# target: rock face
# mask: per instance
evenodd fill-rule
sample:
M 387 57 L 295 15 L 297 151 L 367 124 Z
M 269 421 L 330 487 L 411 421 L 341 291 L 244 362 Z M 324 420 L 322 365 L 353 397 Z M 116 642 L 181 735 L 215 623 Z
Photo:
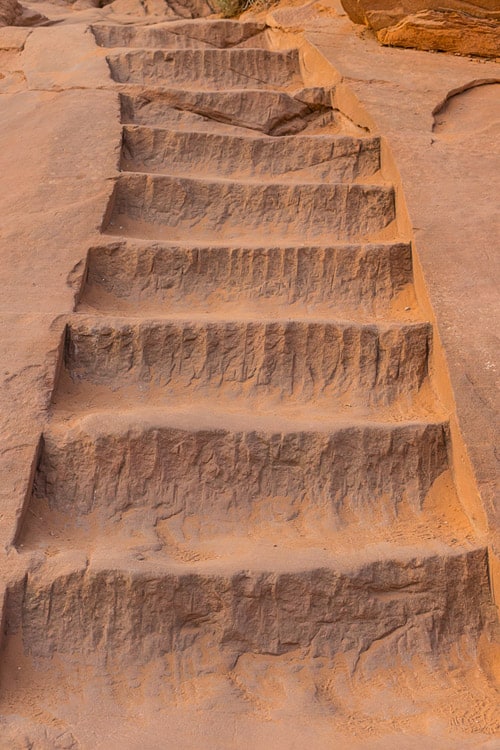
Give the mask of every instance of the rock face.
M 149 0 L 147 3 L 142 0 L 91 0 L 96 5 L 101 5 L 112 4 L 113 12 L 122 15 L 129 15 L 134 17 L 155 16 L 164 19 L 166 18 L 176 20 L 183 18 L 187 19 L 207 16 L 214 13 L 214 9 L 211 3 L 206 0 Z
M 37 25 L 46 21 L 46 17 L 35 11 L 25 8 L 16 0 L 0 0 L 0 27 L 5 26 L 32 26 Z
M 377 34 L 379 41 L 386 45 L 408 47 L 426 50 L 434 50 L 491 57 L 500 57 L 500 13 L 497 0 L 478 0 L 474 2 L 465 2 L 459 0 L 405 0 L 399 3 L 395 0 L 342 0 L 342 5 L 354 22 L 370 26 Z
M 486 57 L 500 57 L 500 25 L 498 20 L 483 18 L 476 18 L 460 11 L 441 10 L 427 10 L 407 17 L 394 26 L 377 31 L 377 37 L 383 45 L 416 48 L 426 50 L 446 51 L 455 53 L 476 55 Z

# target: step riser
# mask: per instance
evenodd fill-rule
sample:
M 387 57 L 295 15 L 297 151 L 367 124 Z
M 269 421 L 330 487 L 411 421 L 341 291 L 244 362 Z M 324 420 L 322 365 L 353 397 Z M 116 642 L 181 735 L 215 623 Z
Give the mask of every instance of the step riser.
M 247 397 L 282 398 L 301 402 L 322 398 L 334 402 L 346 394 L 355 403 L 367 405 L 389 405 L 401 397 L 406 400 L 417 394 L 427 375 L 431 330 L 429 324 L 400 325 L 384 330 L 347 324 L 289 322 L 281 323 L 214 322 L 203 324 L 156 321 L 135 324 L 97 325 L 91 320 L 69 325 L 65 350 L 65 367 L 72 380 L 113 387 L 140 386 L 142 395 L 148 390 L 165 395 L 189 397 L 190 393 L 230 393 Z
M 145 525 L 176 515 L 196 525 L 196 520 L 201 521 L 199 534 L 208 536 L 220 534 L 222 529 L 242 534 L 242 526 L 274 521 L 285 523 L 299 517 L 323 522 L 332 529 L 350 523 L 388 523 L 406 512 L 419 513 L 431 485 L 447 468 L 447 429 L 442 424 L 416 425 L 387 428 L 365 427 L 347 427 L 332 433 L 241 433 L 222 430 L 190 430 L 177 427 L 144 427 L 139 426 L 119 434 L 79 434 L 73 438 L 47 434 L 35 484 L 35 498 L 47 500 L 50 509 L 66 515 L 69 526 L 84 515 L 95 513 L 100 524 L 116 523 L 125 511 L 143 510 Z
M 305 243 L 317 240 L 357 240 L 378 233 L 395 219 L 394 194 L 392 188 L 381 186 L 345 185 L 318 185 L 254 184 L 201 181 L 170 177 L 130 174 L 121 176 L 116 184 L 112 219 L 107 231 L 127 235 L 127 227 L 120 231 L 120 220 L 124 217 L 144 225 L 144 231 L 152 232 L 154 226 L 164 233 L 173 229 L 178 236 L 171 239 L 184 239 L 202 238 L 208 241 L 212 239 L 249 237 L 273 239 L 281 243 L 285 240 Z
M 161 92 L 149 91 L 140 96 L 120 95 L 122 122 L 170 128 L 203 129 L 211 131 L 226 131 L 231 126 L 275 136 L 293 135 L 304 131 L 311 126 L 331 122 L 334 114 L 329 103 L 320 105 L 292 97 L 284 93 L 258 90 L 253 91 L 203 92 L 173 90 Z
M 300 89 L 304 84 L 301 76 L 298 51 L 275 52 L 262 49 L 233 49 L 227 50 L 207 49 L 198 50 L 178 50 L 174 51 L 152 50 L 132 51 L 109 56 L 107 60 L 113 80 L 120 83 L 176 87 L 201 87 L 211 89 L 249 88 L 256 89 L 291 88 Z
M 258 177 L 268 181 L 275 177 L 299 182 L 305 179 L 318 182 L 325 180 L 351 182 L 359 178 L 372 176 L 378 171 L 380 164 L 379 139 L 325 138 L 301 138 L 281 140 L 267 139 L 259 140 L 218 135 L 129 128 L 125 127 L 124 133 L 121 170 L 169 174 L 178 174 L 182 176 L 199 176 L 201 163 L 204 175 L 217 177 L 254 178 Z
M 161 246 L 138 247 L 118 244 L 91 249 L 89 256 L 87 281 L 83 291 L 82 301 L 91 300 L 92 305 L 111 312 L 126 309 L 132 313 L 147 306 L 150 311 L 191 310 L 201 306 L 205 309 L 211 304 L 244 303 L 255 305 L 259 300 L 268 300 L 279 304 L 320 305 L 325 308 L 382 313 L 390 308 L 398 296 L 409 289 L 412 282 L 412 262 L 410 245 L 400 244 L 359 247 L 241 248 L 208 247 L 188 248 Z
M 280 654 L 307 648 L 310 657 L 329 656 L 344 652 L 364 653 L 375 641 L 380 649 L 379 658 L 387 663 L 435 654 L 448 647 L 466 631 L 472 640 L 480 635 L 488 593 L 485 551 L 480 550 L 447 559 L 433 557 L 404 563 L 390 560 L 372 564 L 349 575 L 320 569 L 299 573 L 238 573 L 231 575 L 175 575 L 120 573 L 113 570 L 81 571 L 57 577 L 49 584 L 29 579 L 20 610 L 8 612 L 9 630 L 21 629 L 25 652 L 39 659 L 52 659 L 55 654 L 80 665 L 105 664 L 115 659 L 127 665 L 146 664 L 153 659 L 174 653 L 181 659 L 201 649 L 209 655 L 199 672 L 218 670 L 222 661 L 226 667 L 242 653 Z
M 106 47 L 157 48 L 178 49 L 195 49 L 211 47 L 224 49 L 238 46 L 267 47 L 264 24 L 243 23 L 228 21 L 214 21 L 201 24 L 170 22 L 166 25 L 150 27 L 120 26 L 94 26 L 92 30 L 98 46 Z

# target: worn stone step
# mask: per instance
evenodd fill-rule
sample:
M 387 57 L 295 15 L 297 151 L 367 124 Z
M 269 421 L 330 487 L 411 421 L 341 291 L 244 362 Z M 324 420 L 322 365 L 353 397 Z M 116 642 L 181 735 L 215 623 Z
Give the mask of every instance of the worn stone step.
M 131 388 L 144 398 L 174 399 L 199 396 L 214 398 L 230 394 L 235 397 L 258 400 L 260 408 L 285 400 L 302 403 L 317 400 L 322 408 L 333 408 L 341 399 L 350 401 L 353 405 L 378 406 L 389 405 L 400 399 L 409 404 L 424 384 L 428 373 L 428 355 L 431 343 L 431 326 L 427 323 L 362 325 L 357 323 L 301 320 L 261 321 L 196 318 L 186 319 L 126 319 L 77 316 L 67 326 L 64 366 L 75 387 L 104 386 L 114 390 Z
M 117 25 L 97 24 L 92 26 L 92 31 L 98 45 L 104 47 L 158 48 L 175 49 L 218 48 L 222 49 L 246 46 L 268 48 L 264 23 L 235 21 L 227 19 L 210 20 L 174 21 L 145 26 L 133 25 Z
M 196 89 L 202 87 L 218 90 L 249 88 L 254 89 L 274 89 L 278 88 L 292 90 L 301 89 L 304 85 L 300 69 L 300 58 L 298 50 L 274 51 L 263 49 L 243 49 L 137 50 L 117 53 L 108 55 L 107 60 L 113 80 L 120 83 L 146 85 L 167 86 L 171 88 Z
M 348 136 L 297 136 L 293 138 L 282 138 L 234 136 L 196 131 L 192 132 L 157 129 L 140 126 L 124 126 L 121 169 L 127 171 L 199 177 L 201 164 L 204 177 L 226 177 L 238 179 L 253 178 L 270 181 L 276 178 L 299 182 L 307 181 L 318 182 L 324 181 L 349 182 L 374 175 L 380 168 L 380 142 L 378 138 L 356 138 Z
M 335 183 L 331 184 L 304 184 L 248 182 L 198 179 L 134 173 L 122 173 L 116 183 L 106 228 L 108 234 L 157 239 L 216 242 L 257 241 L 306 243 L 359 240 L 363 241 L 375 239 L 395 218 L 395 198 L 392 186 Z
M 292 95 L 282 91 L 268 91 L 260 89 L 246 89 L 223 91 L 203 90 L 195 91 L 168 88 L 164 82 L 164 88 L 157 87 L 142 90 L 140 94 L 132 92 L 120 94 L 122 123 L 149 125 L 172 129 L 201 130 L 212 132 L 235 134 L 248 134 L 248 130 L 275 136 L 285 136 L 303 132 L 323 132 L 326 128 L 334 133 L 339 130 L 338 115 L 332 108 L 329 93 L 321 89 L 305 89 Z
M 110 407 L 75 419 L 61 411 L 46 430 L 36 475 L 32 502 L 39 509 L 26 516 L 29 525 L 40 515 L 45 517 L 39 531 L 43 540 L 55 526 L 84 529 L 88 517 L 87 536 L 119 529 L 149 532 L 162 520 L 173 519 L 184 535 L 200 540 L 229 533 L 242 536 L 251 531 L 254 536 L 265 535 L 266 525 L 284 539 L 290 526 L 296 529 L 316 529 L 316 540 L 350 528 L 363 529 L 375 539 L 391 535 L 386 529 L 399 519 L 416 520 L 426 513 L 444 513 L 440 526 L 461 516 L 455 493 L 447 485 L 449 431 L 446 422 L 377 422 L 345 417 L 343 422 L 333 419 L 291 418 L 276 412 L 265 416 L 248 408 L 243 414 L 207 404 L 203 410 L 193 403 L 182 408 L 178 403 L 167 409 Z
M 357 560 L 355 554 L 336 559 L 326 552 L 298 552 L 284 559 L 278 549 L 261 554 L 257 547 L 252 565 L 246 560 L 165 563 L 163 559 L 132 560 L 106 549 L 88 559 L 79 555 L 55 555 L 7 593 L 6 618 L 7 649 L 12 635 L 19 633 L 25 657 L 34 658 L 37 670 L 61 662 L 83 668 L 100 667 L 103 675 L 142 666 L 161 659 L 165 676 L 172 676 L 171 655 L 179 667 L 184 661 L 196 677 L 230 671 L 242 654 L 282 654 L 302 652 L 307 661 L 321 657 L 330 659 L 341 652 L 359 656 L 376 644 L 378 661 L 388 667 L 416 657 L 434 660 L 466 636 L 471 643 L 478 640 L 491 615 L 486 548 L 435 551 L 424 546 L 407 549 L 388 547 L 383 557 Z
M 369 317 L 414 317 L 411 246 L 407 243 L 384 243 L 372 245 L 304 246 L 273 247 L 200 246 L 129 241 L 112 243 L 91 248 L 88 255 L 87 270 L 80 298 L 79 310 L 97 310 L 111 314 L 148 315 L 213 311 L 227 309 L 236 316 L 244 312 L 255 316 L 285 318 L 298 313 L 328 317 L 341 311 L 350 319 L 367 321 Z

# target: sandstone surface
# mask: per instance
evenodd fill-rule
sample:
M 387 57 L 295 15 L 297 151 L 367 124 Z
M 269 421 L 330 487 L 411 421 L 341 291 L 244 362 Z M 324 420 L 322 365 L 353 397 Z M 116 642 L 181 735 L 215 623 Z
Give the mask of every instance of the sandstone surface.
M 4 26 L 33 26 L 45 22 L 47 18 L 33 9 L 29 9 L 23 6 L 16 0 L 0 0 L 0 28 Z
M 493 554 L 469 468 L 461 464 L 455 417 L 434 317 L 423 293 L 414 240 L 383 136 L 341 101 L 344 81 L 311 69 L 311 55 L 286 34 L 277 45 L 260 22 L 163 20 L 158 26 L 109 24 L 114 10 L 106 8 L 28 37 L 22 54 L 24 91 L 8 93 L 0 124 L 10 194 L 2 196 L 6 328 L 2 400 L 18 404 L 2 413 L 2 594 L 1 739 L 8 747 L 105 748 L 281 748 L 494 748 L 500 735 L 495 682 L 496 613 L 491 589 Z M 452 99 L 435 108 L 435 138 L 451 138 Z M 36 148 L 28 148 L 30 129 L 46 117 L 54 129 L 40 128 Z M 22 136 L 23 154 L 13 147 L 13 124 Z
M 500 11 L 496 0 L 481 0 L 474 2 L 459 0 L 406 0 L 402 3 L 391 0 L 342 0 L 342 4 L 353 22 L 367 25 L 375 31 L 380 42 L 392 46 L 413 47 L 418 49 L 453 52 L 459 54 L 469 54 L 487 57 L 500 57 Z
M 407 16 L 415 14 L 425 10 L 433 10 L 448 9 L 484 18 L 493 17 L 498 11 L 497 0 L 445 0 L 445 3 L 441 0 L 341 0 L 342 4 L 349 16 L 357 23 L 368 23 L 376 30 L 391 25 Z

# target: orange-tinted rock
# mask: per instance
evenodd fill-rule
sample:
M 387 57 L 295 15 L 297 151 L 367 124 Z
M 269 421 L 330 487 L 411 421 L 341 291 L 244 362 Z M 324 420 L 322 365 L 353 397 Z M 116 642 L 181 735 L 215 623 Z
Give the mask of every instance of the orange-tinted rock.
M 440 0 L 404 0 L 400 2 L 393 0 L 342 0 L 342 4 L 352 21 L 369 26 L 377 33 L 378 40 L 387 45 L 409 47 L 426 50 L 436 50 L 493 57 L 500 55 L 500 15 L 498 3 L 494 0 L 475 0 L 469 3 L 462 0 L 448 0 L 444 3 Z
M 5 26 L 32 26 L 40 24 L 47 20 L 45 16 L 33 10 L 25 8 L 16 0 L 0 0 L 0 27 Z
M 213 13 L 213 10 L 210 4 L 204 0 L 151 0 L 151 2 L 145 3 L 140 0 L 113 0 L 112 5 L 114 14 L 132 15 L 136 17 L 147 16 L 158 16 L 164 19 L 193 18 L 204 17 Z
M 426 50 L 433 50 L 490 57 L 500 56 L 500 26 L 499 21 L 476 17 L 458 11 L 444 10 L 427 10 L 407 17 L 394 26 L 379 31 L 376 36 L 383 45 L 416 48 Z
M 454 10 L 480 17 L 493 17 L 498 14 L 498 5 L 497 0 L 475 0 L 471 2 L 463 0 L 341 0 L 344 8 L 351 19 L 356 23 L 368 25 L 377 30 L 393 25 L 409 15 L 413 15 L 422 11 L 443 9 Z
M 453 434 L 453 406 L 439 400 L 439 339 L 424 298 L 400 196 L 380 138 L 336 110 L 338 97 L 311 67 L 308 55 L 264 48 L 261 30 L 214 21 L 94 27 L 95 40 L 114 51 L 96 49 L 86 21 L 32 31 L 9 28 L 6 35 L 29 36 L 21 63 L 36 106 L 26 109 L 24 91 L 0 124 L 10 199 L 2 198 L 2 280 L 15 262 L 29 279 L 4 290 L 26 315 L 20 324 L 4 313 L 1 396 L 8 409 L 9 445 L 0 444 L 0 604 L 2 664 L 0 670 L 0 746 L 15 750 L 121 750 L 125 748 L 303 748 L 487 748 L 499 726 L 496 692 L 476 663 L 495 666 L 486 649 L 494 621 L 487 537 L 476 529 L 471 486 L 465 485 Z M 434 112 L 434 149 L 452 130 L 456 100 L 427 108 L 427 126 Z M 45 345 L 46 361 L 31 354 L 41 330 L 39 309 L 50 310 L 59 340 Z M 417 179 L 429 181 L 416 156 L 422 139 L 416 136 L 408 149 Z M 26 441 L 22 420 L 29 407 L 40 416 Z M 20 137 L 33 166 L 26 168 L 24 154 L 5 159 Z M 23 370 L 11 354 L 25 330 Z M 372 58 L 407 58 L 413 55 L 380 49 Z M 434 189 L 427 211 L 438 212 L 440 194 Z M 375 61 L 364 70 L 376 92 Z M 161 0 L 148 0 L 143 14 L 156 12 Z M 407 119 L 405 106 L 392 109 L 394 119 Z M 382 87 L 388 98 L 404 87 Z M 453 254 L 446 240 L 437 251 Z

